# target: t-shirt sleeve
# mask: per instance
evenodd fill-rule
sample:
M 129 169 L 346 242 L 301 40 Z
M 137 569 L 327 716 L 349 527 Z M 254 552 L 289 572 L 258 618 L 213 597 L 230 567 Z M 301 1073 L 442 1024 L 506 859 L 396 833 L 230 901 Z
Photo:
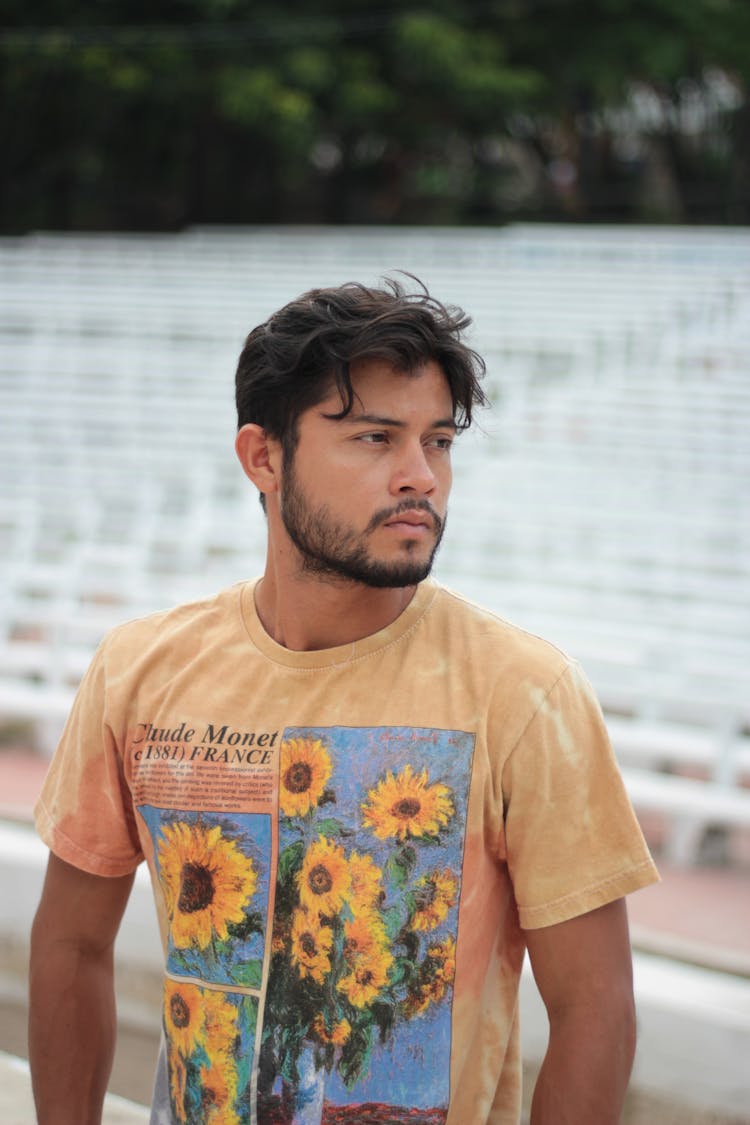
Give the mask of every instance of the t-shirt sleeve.
M 91 874 L 117 876 L 132 872 L 143 858 L 129 789 L 124 777 L 122 762 L 108 713 L 106 639 L 99 648 L 80 685 L 58 747 L 49 768 L 35 812 L 36 827 L 42 839 L 59 858 Z
M 659 879 L 623 784 L 597 700 L 580 668 L 571 662 L 540 701 L 503 770 L 506 854 L 522 927 L 529 929 L 552 925 L 587 912 Z

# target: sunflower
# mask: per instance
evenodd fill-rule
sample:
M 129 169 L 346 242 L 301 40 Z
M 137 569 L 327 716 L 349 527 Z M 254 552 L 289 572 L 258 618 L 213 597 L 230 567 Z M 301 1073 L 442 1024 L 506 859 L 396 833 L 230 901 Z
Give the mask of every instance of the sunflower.
M 331 759 L 322 741 L 310 739 L 290 739 L 282 742 L 280 750 L 280 791 L 279 800 L 282 813 L 289 817 L 307 815 L 318 804 L 332 771 Z
M 341 1047 L 347 1042 L 351 1034 L 351 1025 L 347 1019 L 343 1018 L 334 1024 L 333 1028 L 329 1031 L 326 1025 L 324 1017 L 320 1012 L 313 1019 L 312 1030 L 317 1039 L 324 1045 L 331 1045 L 335 1047 Z
M 441 871 L 437 870 L 423 876 L 417 880 L 414 890 L 415 900 L 415 911 L 410 924 L 414 930 L 426 931 L 433 930 L 444 921 L 450 909 L 455 905 L 458 888 L 458 880 L 455 875 L 448 867 Z
M 379 839 L 395 837 L 402 841 L 411 836 L 435 835 L 446 825 L 455 812 L 449 787 L 439 783 L 428 785 L 427 769 L 416 775 L 408 763 L 397 777 L 389 770 L 384 780 L 368 792 L 367 800 L 362 806 L 365 826 L 371 828 Z
M 427 976 L 413 987 L 404 1002 L 404 1011 L 408 1018 L 424 1013 L 432 1003 L 437 1003 L 444 997 L 447 985 L 441 978 Z
M 344 940 L 343 953 L 345 962 L 350 971 L 339 983 L 338 987 L 348 998 L 353 1005 L 361 1008 L 373 1000 L 387 983 L 389 971 L 395 960 L 388 948 L 385 930 L 380 919 L 370 913 L 357 916 L 344 924 Z
M 443 999 L 455 976 L 455 956 L 456 944 L 453 938 L 449 937 L 432 945 L 427 949 L 427 956 L 421 966 L 418 978 L 412 987 L 404 1002 L 404 1012 L 407 1018 L 424 1013 L 431 1004 L 437 1003 Z
M 313 913 L 317 912 L 324 915 L 334 915 L 339 911 L 349 891 L 351 878 L 348 864 L 343 848 L 319 835 L 318 840 L 310 846 L 297 877 L 297 883 L 301 905 Z
M 349 899 L 354 911 L 370 908 L 376 905 L 382 894 L 382 872 L 369 855 L 352 852 L 349 857 L 350 885 Z
M 237 1092 L 237 1078 L 235 1069 L 223 1059 L 220 1065 L 213 1064 L 201 1067 L 200 1075 L 201 1083 L 200 1101 L 201 1121 L 207 1125 L 240 1125 L 240 1119 L 234 1108 Z
M 223 836 L 220 826 L 208 828 L 201 825 L 178 822 L 164 827 L 158 853 L 160 873 L 171 930 L 171 938 L 176 948 L 184 948 L 194 944 L 203 949 L 209 944 L 214 933 L 222 941 L 228 937 L 228 924 L 240 922 L 244 916 L 244 910 L 257 888 L 258 876 L 252 860 L 241 852 L 235 842 Z
M 186 1120 L 185 1111 L 185 1094 L 187 1078 L 187 1070 L 185 1062 L 178 1052 L 168 1047 L 167 1052 L 167 1066 L 169 1077 L 171 1103 L 176 1122 L 183 1125 Z
M 318 914 L 301 909 L 295 912 L 292 927 L 292 962 L 297 966 L 301 977 L 310 977 L 319 984 L 323 984 L 326 974 L 330 972 L 331 965 L 329 955 L 333 940 L 333 935 L 330 927 L 321 925 Z
M 237 1009 L 224 993 L 216 990 L 205 990 L 202 999 L 205 1047 L 209 1060 L 231 1055 L 237 1036 Z
M 356 957 L 352 971 L 339 981 L 338 989 L 345 994 L 352 1005 L 361 1009 L 374 1000 L 386 985 L 388 980 L 388 971 L 393 962 L 393 957 L 386 949 L 376 947 L 367 954 Z
M 349 966 L 353 966 L 374 955 L 384 954 L 388 959 L 388 968 L 393 959 L 387 951 L 387 940 L 384 927 L 380 919 L 370 913 L 356 915 L 353 920 L 346 922 L 344 926 L 344 943 L 343 950 L 344 958 Z
M 163 1014 L 165 1035 L 172 1048 L 183 1057 L 188 1057 L 202 1040 L 203 1019 L 200 988 L 191 984 L 166 979 L 164 987 Z
M 430 994 L 422 986 L 418 986 L 410 991 L 403 1002 L 403 1011 L 406 1019 L 410 1020 L 416 1016 L 424 1014 L 427 1010 L 431 1002 Z
M 437 962 L 435 969 L 436 976 L 443 980 L 447 984 L 452 983 L 455 976 L 456 946 L 455 938 L 447 937 L 443 941 L 432 944 L 427 951 L 428 956 Z
M 276 918 L 272 935 L 271 949 L 272 955 L 284 954 L 287 950 L 290 934 L 288 919 L 283 921 Z

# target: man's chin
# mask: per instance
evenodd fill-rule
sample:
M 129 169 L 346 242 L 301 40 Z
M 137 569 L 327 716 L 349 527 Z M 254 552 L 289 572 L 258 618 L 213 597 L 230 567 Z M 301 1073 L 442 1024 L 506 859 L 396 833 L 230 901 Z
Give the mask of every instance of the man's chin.
M 374 589 L 401 588 L 415 585 L 427 578 L 431 572 L 433 559 L 423 560 L 413 560 L 397 562 L 380 562 L 374 559 L 360 566 L 348 568 L 349 576 L 362 584 Z
M 303 561 L 303 568 L 308 574 L 315 575 L 318 579 L 335 584 L 355 584 L 374 589 L 392 589 L 403 588 L 415 585 L 424 580 L 431 572 L 433 559 L 392 562 L 385 562 L 374 559 L 351 558 L 347 559 L 325 560 L 308 555 Z
M 397 589 L 409 587 L 418 584 L 426 579 L 430 573 L 431 568 L 427 567 L 419 571 L 415 571 L 378 575 L 363 583 L 370 588 L 377 589 Z

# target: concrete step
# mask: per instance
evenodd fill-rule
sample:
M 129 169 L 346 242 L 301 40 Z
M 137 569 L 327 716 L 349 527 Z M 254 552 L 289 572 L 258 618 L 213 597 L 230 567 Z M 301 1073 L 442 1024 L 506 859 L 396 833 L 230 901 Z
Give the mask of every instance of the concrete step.
M 0 1120 L 5 1125 L 28 1125 L 35 1120 L 35 1115 L 28 1068 L 26 1060 L 0 1051 Z M 101 1125 L 148 1125 L 149 1113 L 147 1109 L 116 1095 L 109 1094 L 106 1099 Z

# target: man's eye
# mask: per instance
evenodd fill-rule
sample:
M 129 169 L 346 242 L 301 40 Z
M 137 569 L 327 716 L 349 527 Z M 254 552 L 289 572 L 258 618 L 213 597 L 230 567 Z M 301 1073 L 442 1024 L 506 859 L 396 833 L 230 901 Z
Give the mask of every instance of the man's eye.
M 443 450 L 450 450 L 453 444 L 453 437 L 441 437 L 439 436 L 432 439 L 431 444 L 437 448 Z
M 387 442 L 387 434 L 383 432 L 374 432 L 360 435 L 360 440 L 374 444 L 381 444 Z

